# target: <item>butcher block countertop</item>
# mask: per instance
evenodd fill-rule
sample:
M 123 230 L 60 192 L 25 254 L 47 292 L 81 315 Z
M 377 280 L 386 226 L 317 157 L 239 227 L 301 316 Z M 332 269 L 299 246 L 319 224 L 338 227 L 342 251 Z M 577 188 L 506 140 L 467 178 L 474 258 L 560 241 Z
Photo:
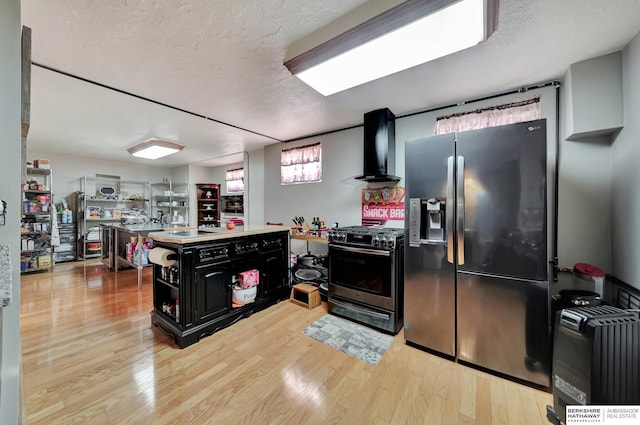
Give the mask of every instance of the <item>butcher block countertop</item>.
M 284 226 L 250 225 L 238 226 L 230 230 L 225 227 L 221 227 L 201 229 L 192 229 L 170 230 L 149 233 L 147 237 L 160 242 L 180 244 L 188 244 L 213 241 L 241 237 L 263 234 L 282 232 L 284 231 L 288 232 L 289 228 Z

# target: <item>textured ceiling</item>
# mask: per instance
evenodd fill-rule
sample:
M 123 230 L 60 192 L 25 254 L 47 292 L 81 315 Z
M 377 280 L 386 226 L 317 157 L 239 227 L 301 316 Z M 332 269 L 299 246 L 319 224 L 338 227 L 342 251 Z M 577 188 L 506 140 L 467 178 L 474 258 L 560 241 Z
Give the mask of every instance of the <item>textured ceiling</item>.
M 395 4 L 399 0 L 334 0 L 312 1 L 290 0 L 131 0 L 113 1 L 91 0 L 22 0 L 22 24 L 32 29 L 32 107 L 28 149 L 134 162 L 148 162 L 128 156 L 126 148 L 153 136 L 186 144 L 184 151 L 153 163 L 168 166 L 196 163 L 212 165 L 236 160 L 231 154 L 326 131 L 361 124 L 364 112 L 387 106 L 397 115 L 563 77 L 570 64 L 621 49 L 640 31 L 640 0 L 603 1 L 599 0 L 500 0 L 497 31 L 486 42 L 464 51 L 328 97 L 320 95 L 288 72 L 282 62 L 303 49 L 308 40 L 321 38 Z

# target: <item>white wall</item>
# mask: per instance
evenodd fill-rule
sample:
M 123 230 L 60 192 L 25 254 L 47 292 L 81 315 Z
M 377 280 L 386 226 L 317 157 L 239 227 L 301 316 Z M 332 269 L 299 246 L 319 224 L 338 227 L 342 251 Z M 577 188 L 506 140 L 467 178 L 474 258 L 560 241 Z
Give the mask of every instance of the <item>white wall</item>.
M 626 93 L 621 64 L 623 52 L 615 52 L 571 65 L 565 77 L 565 89 L 563 99 L 563 140 L 561 146 L 560 203 L 568 207 L 561 210 L 561 219 L 564 225 L 559 228 L 559 237 L 565 249 L 560 267 L 572 266 L 579 261 L 596 265 L 610 274 L 617 275 L 613 262 L 613 234 L 614 216 L 612 183 L 617 165 L 613 162 L 611 142 L 616 139 L 617 131 L 623 124 L 624 103 L 622 94 Z M 624 132 L 634 131 L 627 128 Z
M 572 106 L 569 100 L 569 87 L 561 86 L 560 158 L 559 191 L 558 257 L 560 267 L 569 267 L 578 262 L 591 263 L 631 285 L 640 288 L 640 267 L 636 266 L 640 254 L 640 193 L 639 189 L 640 173 L 636 158 L 640 158 L 640 123 L 637 119 L 640 113 L 640 34 L 623 50 L 624 127 L 611 146 L 609 136 L 597 136 L 581 141 L 566 141 L 567 119 L 571 117 Z M 288 147 L 323 141 L 323 182 L 303 185 L 283 186 L 279 185 L 279 157 L 284 145 L 273 145 L 265 149 L 265 215 L 268 219 L 289 224 L 294 215 L 319 216 L 329 223 L 337 221 L 342 225 L 360 224 L 360 186 L 342 181 L 362 172 L 362 127 L 291 143 Z M 396 119 L 396 175 L 404 176 L 404 141 L 432 135 L 437 116 L 490 104 L 509 102 L 509 96 L 485 102 Z M 548 135 L 549 227 L 552 225 L 552 196 L 555 147 L 555 88 L 546 88 L 510 97 L 514 99 L 541 94 L 542 117 L 547 119 Z
M 265 216 L 268 221 L 281 222 L 288 226 L 293 225 L 292 218 L 296 216 L 303 216 L 309 223 L 314 216 L 318 216 L 328 224 L 338 222 L 342 225 L 360 224 L 360 204 L 362 184 L 351 179 L 362 174 L 362 148 L 363 130 L 362 127 L 284 145 L 280 144 L 265 147 L 264 193 L 265 203 Z M 282 149 L 308 144 L 318 141 L 322 142 L 322 181 L 315 183 L 287 185 L 280 185 L 280 157 Z
M 616 277 L 640 290 L 640 220 L 640 119 L 640 51 L 640 32 L 628 45 L 623 51 L 623 85 L 624 127 L 612 145 L 611 151 L 613 175 L 612 182 L 612 197 L 611 201 L 612 219 L 613 271 Z
M 559 266 L 566 267 L 582 261 L 594 264 L 624 280 L 638 280 L 631 270 L 635 268 L 626 258 L 639 249 L 628 231 L 636 226 L 633 213 L 621 208 L 610 208 L 633 193 L 632 180 L 625 177 L 639 168 L 630 162 L 634 155 L 627 155 L 625 151 L 639 148 L 633 139 L 638 133 L 637 124 L 629 114 L 638 114 L 638 92 L 629 89 L 637 86 L 638 41 L 624 51 L 625 127 L 612 147 L 608 146 L 605 138 L 592 138 L 587 142 L 565 140 L 566 117 L 561 122 L 561 156 L 559 216 Z M 244 166 L 246 175 L 245 220 L 250 224 L 264 224 L 267 220 L 291 225 L 292 216 L 320 217 L 328 224 L 352 225 L 360 223 L 360 195 L 364 185 L 350 178 L 362 173 L 362 126 L 286 145 L 292 147 L 319 141 L 323 142 L 323 179 L 320 183 L 280 186 L 279 163 L 282 144 L 273 145 L 261 150 L 246 153 Z M 178 167 L 170 170 L 157 167 L 143 167 L 79 157 L 60 157 L 45 153 L 29 152 L 29 159 L 43 157 L 51 160 L 54 171 L 54 192 L 57 198 L 76 190 L 79 175 L 100 173 L 121 175 L 122 179 L 139 179 L 141 174 L 150 181 L 160 181 L 167 176 L 174 180 L 193 182 L 197 180 L 219 182 L 224 187 L 224 172 L 229 166 L 205 168 L 195 177 L 193 168 Z M 525 93 L 397 119 L 396 124 L 396 175 L 404 176 L 404 141 L 433 135 L 436 117 L 454 112 L 541 94 L 542 117 L 547 118 L 548 142 L 549 198 L 552 194 L 555 129 L 555 87 Z M 568 118 L 571 106 L 567 94 L 569 87 L 562 85 L 561 114 Z M 612 265 L 614 242 L 616 246 L 616 266 Z M 194 222 L 194 209 L 191 207 L 190 222 Z M 392 222 L 392 226 L 401 228 L 402 222 Z M 611 164 L 613 149 L 617 150 L 617 155 Z M 618 226 L 614 235 L 612 224 Z M 617 193 L 617 201 L 612 198 Z
M 8 306 L 0 309 L 2 317 L 0 323 L 2 340 L 0 354 L 0 422 L 4 424 L 17 424 L 20 416 L 20 373 L 21 353 L 20 330 L 20 294 L 19 255 L 20 251 L 19 234 L 21 194 L 20 190 L 21 168 L 21 38 L 20 0 L 2 0 L 0 4 L 0 82 L 0 127 L 2 131 L 2 165 L 0 169 L 0 199 L 6 200 L 8 209 L 5 226 L 0 226 L 0 242 L 11 246 L 11 271 L 1 270 L 5 277 L 10 275 L 12 283 L 12 303 Z
M 244 163 L 245 190 L 244 194 L 245 224 L 256 225 L 264 225 L 266 222 L 265 216 L 270 221 L 277 221 L 268 216 L 265 210 L 266 197 L 265 190 L 265 150 L 261 149 L 249 152 L 245 152 Z
M 559 257 L 560 268 L 571 267 L 576 263 L 581 262 L 595 265 L 608 273 L 612 273 L 611 252 L 612 247 L 611 228 L 611 170 L 610 149 L 608 135 L 586 141 L 574 141 L 562 140 L 560 150 L 560 186 L 559 190 L 560 220 L 558 235 L 562 248 Z
M 221 184 L 222 191 L 224 191 L 224 174 L 227 169 L 243 167 L 243 163 L 239 163 L 216 167 L 206 167 L 195 165 L 172 167 L 161 167 L 150 165 L 142 165 L 125 162 L 105 160 L 69 155 L 60 155 L 47 152 L 35 151 L 27 149 L 28 161 L 42 158 L 49 159 L 53 173 L 53 181 L 54 201 L 57 205 L 63 198 L 67 197 L 80 189 L 80 177 L 85 176 L 94 176 L 98 174 L 102 174 L 118 176 L 123 180 L 157 183 L 162 182 L 164 177 L 174 182 L 188 183 L 188 191 L 190 200 L 189 217 L 189 224 L 194 226 L 197 221 L 195 183 L 213 182 Z
M 63 155 L 29 150 L 27 140 L 27 157 L 29 161 L 39 158 L 49 159 L 52 171 L 54 202 L 59 203 L 62 198 L 66 197 L 80 189 L 80 178 L 84 176 L 93 176 L 100 174 L 119 176 L 123 180 L 147 182 L 162 182 L 163 177 L 174 179 L 172 173 L 177 174 L 181 182 L 187 178 L 181 173 L 184 167 L 178 167 L 177 171 L 166 167 L 144 166 L 126 162 L 113 161 L 69 155 Z
M 193 206 L 190 210 L 189 219 L 189 223 L 195 226 L 197 222 L 197 212 L 196 208 L 197 204 L 197 196 L 195 184 L 200 183 L 213 183 L 220 184 L 220 195 L 222 196 L 227 195 L 225 182 L 226 172 L 228 169 L 243 168 L 245 163 L 240 162 L 213 167 L 209 167 L 194 165 L 190 165 L 188 168 L 188 180 L 190 183 L 189 189 L 190 205 Z
M 363 128 L 359 127 L 318 137 L 302 140 L 294 143 L 273 145 L 265 148 L 264 174 L 265 216 L 269 221 L 281 221 L 287 225 L 293 225 L 291 220 L 293 216 L 303 216 L 307 219 L 319 215 L 328 225 L 338 221 L 341 226 L 350 225 L 357 225 L 361 223 L 361 191 L 365 185 L 350 178 L 363 174 Z M 497 99 L 396 119 L 396 175 L 403 177 L 405 173 L 404 166 L 404 141 L 434 135 L 436 118 L 450 113 L 532 97 L 537 95 L 541 95 L 541 116 L 547 119 L 549 202 L 553 200 L 552 194 L 555 147 L 555 88 L 549 87 L 528 93 L 502 97 Z M 280 153 L 282 149 L 311 143 L 322 141 L 323 178 L 321 183 L 290 185 L 280 185 Z M 296 241 L 292 241 L 292 249 L 295 253 L 303 250 Z M 403 227 L 403 222 L 390 222 L 391 227 Z M 312 250 L 323 251 L 323 246 L 312 245 Z M 553 211 L 550 202 L 549 212 Z M 402 186 L 404 181 L 397 183 Z
M 189 166 L 179 166 L 170 168 L 169 172 L 170 174 L 169 178 L 172 182 L 183 183 L 191 183 L 190 179 L 189 181 L 190 170 Z M 155 167 L 149 167 L 157 171 L 159 169 Z M 156 180 L 157 181 L 163 181 L 161 180 Z M 153 182 L 154 180 L 150 180 Z

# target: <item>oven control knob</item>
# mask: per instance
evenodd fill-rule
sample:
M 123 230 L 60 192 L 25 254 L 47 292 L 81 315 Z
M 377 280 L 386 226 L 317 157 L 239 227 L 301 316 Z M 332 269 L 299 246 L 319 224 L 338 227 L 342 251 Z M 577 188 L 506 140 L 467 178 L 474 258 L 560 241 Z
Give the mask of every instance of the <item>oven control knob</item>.
M 395 243 L 395 239 L 391 237 L 390 237 L 386 244 L 387 248 L 391 249 L 393 248 Z
M 375 246 L 379 246 L 381 241 L 380 240 L 378 236 L 375 236 L 373 239 L 373 245 Z

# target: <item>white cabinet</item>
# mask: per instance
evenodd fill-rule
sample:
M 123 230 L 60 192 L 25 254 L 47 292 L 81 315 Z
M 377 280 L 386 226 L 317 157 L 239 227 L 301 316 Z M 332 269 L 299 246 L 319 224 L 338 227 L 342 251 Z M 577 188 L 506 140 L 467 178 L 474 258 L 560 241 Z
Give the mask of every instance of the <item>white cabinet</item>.
M 115 178 L 91 177 L 81 177 L 81 188 L 78 201 L 78 232 L 80 241 L 79 258 L 84 259 L 102 256 L 102 237 L 100 224 L 109 223 L 144 224 L 149 222 L 149 182 L 128 181 Z
M 189 203 L 187 183 L 168 181 L 169 182 L 155 183 L 151 183 L 151 193 L 152 215 L 153 219 L 163 224 L 168 224 L 178 226 L 188 226 L 188 211 Z
M 567 96 L 567 140 L 577 141 L 604 136 L 608 137 L 611 143 L 623 126 L 623 119 L 622 56 L 621 51 L 609 54 L 570 65 L 565 84 Z

